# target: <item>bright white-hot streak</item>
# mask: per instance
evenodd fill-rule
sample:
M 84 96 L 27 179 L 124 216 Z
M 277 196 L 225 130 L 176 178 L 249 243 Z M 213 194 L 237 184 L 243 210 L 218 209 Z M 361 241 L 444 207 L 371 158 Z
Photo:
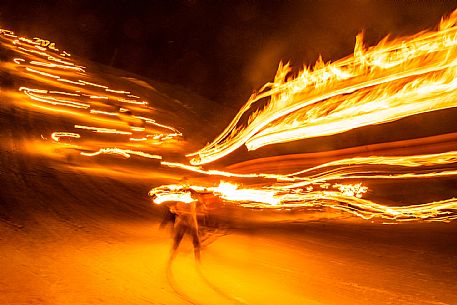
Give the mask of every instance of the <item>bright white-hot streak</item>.
M 55 141 L 58 142 L 60 141 L 60 138 L 80 138 L 80 135 L 76 133 L 64 132 L 55 132 L 51 134 L 51 138 Z
M 133 150 L 116 148 L 102 148 L 95 152 L 90 153 L 86 152 L 81 152 L 81 155 L 92 157 L 97 155 L 104 154 L 113 154 L 122 156 L 126 158 L 130 158 L 130 155 L 136 155 L 147 158 L 161 160 L 162 158 L 161 156 L 149 154 L 141 151 L 137 151 Z

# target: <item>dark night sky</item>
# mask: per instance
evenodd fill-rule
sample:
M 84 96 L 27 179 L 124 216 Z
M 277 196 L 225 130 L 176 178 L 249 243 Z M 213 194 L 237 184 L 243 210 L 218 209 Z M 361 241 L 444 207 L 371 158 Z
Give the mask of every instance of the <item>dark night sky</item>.
M 435 26 L 443 15 L 449 14 L 457 5 L 456 1 L 317 1 L 204 1 L 195 0 L 167 1 L 99 1 L 71 0 L 49 1 L 17 1 L 3 0 L 0 9 L 0 26 L 25 35 L 34 35 L 49 39 L 76 55 L 98 62 L 127 70 L 152 79 L 181 84 L 189 89 L 217 102 L 237 108 L 249 97 L 250 93 L 272 78 L 280 60 L 291 61 L 294 66 L 311 65 L 321 53 L 325 60 L 335 60 L 352 53 L 356 33 L 365 29 L 368 43 L 374 44 L 390 32 L 393 36 L 412 34 Z

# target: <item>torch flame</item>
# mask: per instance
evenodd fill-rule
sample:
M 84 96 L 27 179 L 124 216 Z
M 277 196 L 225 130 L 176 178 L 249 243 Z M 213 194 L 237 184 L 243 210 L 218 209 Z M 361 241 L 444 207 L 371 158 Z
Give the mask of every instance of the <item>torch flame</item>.
M 457 10 L 448 18 L 443 20 L 436 31 L 423 32 L 417 35 L 393 40 L 384 39 L 376 46 L 364 48 L 362 33 L 357 37 L 353 55 L 326 65 L 320 58 L 313 68 L 306 68 L 294 77 L 290 77 L 291 67 L 287 64 L 280 64 L 274 81 L 265 85 L 258 93 L 253 94 L 226 129 L 211 143 L 198 151 L 188 155 L 194 165 L 203 164 L 215 161 L 229 154 L 244 144 L 250 151 L 266 145 L 335 134 L 364 126 L 389 122 L 413 115 L 457 106 L 455 99 L 455 91 L 457 87 Z M 255 110 L 244 125 L 242 120 L 254 106 L 264 99 L 269 100 L 265 107 Z

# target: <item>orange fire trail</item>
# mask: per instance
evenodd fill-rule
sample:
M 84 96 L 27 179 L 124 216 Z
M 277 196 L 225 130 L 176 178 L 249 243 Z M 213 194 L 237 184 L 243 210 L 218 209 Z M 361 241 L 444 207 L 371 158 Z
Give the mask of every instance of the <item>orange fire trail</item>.
M 18 37 L 11 31 L 0 29 L 0 41 L 1 47 L 7 48 L 14 54 L 11 59 L 12 63 L 4 67 L 11 69 L 11 73 L 27 80 L 27 87 L 22 86 L 18 89 L 25 98 L 13 98 L 23 107 L 32 107 L 36 111 L 40 111 L 53 115 L 57 114 L 56 119 L 59 120 L 62 115 L 68 120 L 75 120 L 71 125 L 78 133 L 69 131 L 63 132 L 53 132 L 50 136 L 53 145 L 46 149 L 43 142 L 30 144 L 36 146 L 34 151 L 54 157 L 56 152 L 62 153 L 62 149 L 68 149 L 69 154 L 76 149 L 82 155 L 87 157 L 103 154 L 113 154 L 128 158 L 133 155 L 149 159 L 162 160 L 161 156 L 155 153 L 156 148 L 168 141 L 167 150 L 179 145 L 178 140 L 169 145 L 169 140 L 179 138 L 183 134 L 175 128 L 161 123 L 152 118 L 146 117 L 152 108 L 137 95 L 131 94 L 130 90 L 113 89 L 107 86 L 109 81 L 100 80 L 97 75 L 92 74 L 86 67 L 75 62 L 67 51 L 59 51 L 52 42 L 39 38 L 29 39 L 25 37 Z M 149 134 L 156 134 L 160 136 L 152 141 L 148 141 Z M 126 135 L 129 137 L 113 137 L 116 135 Z M 64 142 L 71 139 L 72 145 Z M 94 137 L 102 138 L 94 141 Z M 41 139 L 47 141 L 46 136 Z M 84 163 L 85 158 L 79 160 Z
M 86 103 L 74 102 L 75 101 L 65 100 L 59 99 L 44 95 L 40 95 L 43 94 L 48 94 L 47 90 L 40 90 L 21 87 L 18 91 L 22 91 L 29 97 L 33 100 L 54 105 L 57 105 L 69 107 L 86 109 L 90 107 L 90 105 Z M 37 93 L 42 93 L 40 94 Z
M 85 67 L 76 63 L 67 52 L 58 50 L 52 42 L 40 38 L 30 39 L 16 36 L 13 32 L 0 29 L 1 44 L 17 53 L 9 64 L 34 84 L 19 88 L 20 104 L 42 111 L 52 110 L 72 120 L 71 126 L 79 132 L 52 132 L 51 137 L 53 146 L 79 151 L 80 155 L 87 157 L 109 154 L 129 158 L 133 155 L 155 160 L 153 165 L 197 174 L 206 178 L 241 180 L 246 182 L 245 186 L 223 181 L 216 186 L 191 185 L 193 191 L 209 193 L 225 202 L 249 208 L 290 209 L 304 207 L 318 207 L 340 210 L 365 219 L 385 219 L 391 221 L 449 221 L 457 219 L 457 200 L 453 198 L 421 204 L 390 207 L 367 199 L 374 190 L 364 185 L 367 179 L 380 179 L 384 180 L 444 178 L 457 175 L 457 151 L 449 139 L 422 140 L 414 144 L 415 155 L 406 155 L 404 148 L 413 142 L 397 144 L 386 157 L 383 148 L 371 155 L 346 152 L 326 159 L 302 160 L 301 166 L 290 166 L 293 170 L 281 168 L 274 174 L 267 172 L 275 163 L 263 168 L 253 160 L 245 169 L 239 163 L 238 170 L 210 169 L 201 167 L 228 155 L 244 144 L 250 151 L 266 145 L 334 134 L 369 125 L 389 122 L 413 115 L 457 106 L 454 99 L 457 86 L 457 12 L 442 21 L 438 29 L 413 36 L 389 41 L 385 39 L 374 47 L 364 48 L 361 34 L 357 37 L 354 54 L 333 63 L 324 64 L 320 59 L 312 69 L 305 69 L 292 78 L 290 65 L 280 65 L 273 82 L 266 85 L 249 99 L 226 129 L 211 143 L 194 153 L 189 154 L 192 165 L 162 160 L 165 150 L 158 149 L 162 143 L 172 143 L 183 134 L 173 126 L 165 125 L 149 117 L 152 107 L 140 97 L 120 88 L 112 89 L 106 85 L 112 83 L 100 80 Z M 164 185 L 151 190 L 150 194 L 156 204 L 171 201 L 191 202 L 195 200 L 186 185 Z M 422 147 L 429 140 L 428 146 L 447 148 L 447 152 L 428 151 Z M 79 168 L 96 168 L 82 164 Z M 65 141 L 78 142 L 69 146 Z M 384 148 L 394 143 L 386 143 Z M 282 162 L 288 162 L 286 156 Z
M 416 205 L 389 207 L 360 198 L 368 190 L 360 185 L 346 185 L 336 184 L 332 186 L 339 191 L 323 190 L 319 191 L 292 190 L 288 192 L 274 190 L 267 188 L 240 188 L 235 184 L 221 182 L 220 186 L 204 188 L 196 186 L 189 186 L 196 192 L 210 192 L 215 196 L 227 201 L 236 202 L 244 207 L 257 208 L 274 208 L 278 209 L 306 207 L 326 207 L 343 211 L 365 219 L 371 219 L 375 218 L 399 221 L 399 222 L 423 220 L 428 221 L 449 221 L 457 219 L 457 199 L 451 199 Z M 153 201 L 158 204 L 168 201 L 179 201 L 188 202 L 193 200 L 186 188 L 179 185 L 168 185 L 152 189 L 149 194 L 154 197 Z
M 442 166 L 451 166 L 457 164 L 457 151 L 436 154 L 407 156 L 376 157 L 356 158 L 344 159 L 330 162 L 323 164 L 301 171 L 289 174 L 282 174 L 250 173 L 244 174 L 218 170 L 205 170 L 200 167 L 177 163 L 163 161 L 161 164 L 168 167 L 178 168 L 192 172 L 212 176 L 247 178 L 259 178 L 272 179 L 284 182 L 287 181 L 301 181 L 290 185 L 281 185 L 280 188 L 291 188 L 302 187 L 311 184 L 325 182 L 331 180 L 339 180 L 347 178 L 358 179 L 410 179 L 429 178 L 451 176 L 457 175 L 457 171 L 451 167 L 449 168 L 430 170 L 423 167 Z M 384 170 L 379 166 L 396 166 L 400 168 L 406 168 L 406 172 L 398 172 L 394 173 Z M 409 172 L 410 167 L 422 167 L 416 172 Z M 377 166 L 373 170 L 369 170 L 368 166 Z
M 389 122 L 413 115 L 457 106 L 454 98 L 457 87 L 457 10 L 449 18 L 443 19 L 436 31 L 423 32 L 415 36 L 400 38 L 390 41 L 386 38 L 374 47 L 364 48 L 362 35 L 358 35 L 353 55 L 335 62 L 326 64 L 320 59 L 312 69 L 305 69 L 294 77 L 289 77 L 291 70 L 288 64 L 280 66 L 273 82 L 266 85 L 249 99 L 225 130 L 213 142 L 196 152 L 188 155 L 194 165 L 212 162 L 229 154 L 244 144 L 250 151 L 266 145 L 292 141 L 300 139 L 330 135 L 369 125 Z M 248 117 L 246 125 L 242 121 L 257 104 L 268 99 L 267 104 L 263 108 L 259 107 Z
M 378 157 L 352 158 L 333 161 L 290 174 L 284 175 L 285 179 L 302 180 L 306 181 L 297 183 L 283 187 L 290 188 L 301 187 L 310 183 L 317 183 L 322 181 L 335 180 L 347 178 L 358 179 L 384 179 L 429 178 L 449 176 L 453 176 L 457 174 L 457 170 L 453 169 L 457 163 L 457 151 L 450 152 L 424 155 L 402 156 Z M 382 168 L 386 166 L 395 166 L 407 172 L 398 172 L 392 173 L 392 169 L 386 170 Z M 425 167 L 435 167 L 437 166 L 448 166 L 448 168 L 430 170 Z M 421 168 L 414 172 L 408 172 L 411 167 Z M 370 167 L 375 169 L 371 170 L 365 169 Z M 329 167 L 331 169 L 322 170 Z M 282 178 L 277 179 L 282 181 Z
M 100 149 L 96 152 L 91 153 L 81 152 L 81 155 L 92 157 L 97 155 L 104 154 L 115 154 L 120 155 L 126 158 L 130 158 L 130 155 L 136 155 L 147 158 L 154 159 L 158 159 L 158 160 L 162 159 L 162 157 L 157 155 L 153 155 L 139 151 L 129 150 L 117 148 L 104 148 Z
M 55 132 L 51 134 L 51 137 L 54 141 L 58 142 L 61 140 L 59 139 L 65 137 L 76 138 L 80 138 L 80 135 L 76 133 L 62 132 Z
M 110 128 L 94 127 L 78 125 L 73 126 L 78 129 L 84 129 L 93 131 L 97 133 L 119 134 L 124 135 L 131 135 L 132 133 L 133 132 L 123 131 L 122 131 Z

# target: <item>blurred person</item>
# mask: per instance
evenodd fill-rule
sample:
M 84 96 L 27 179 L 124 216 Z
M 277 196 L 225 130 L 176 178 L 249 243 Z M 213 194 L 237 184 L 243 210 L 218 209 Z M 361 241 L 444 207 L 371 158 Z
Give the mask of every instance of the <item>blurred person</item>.
M 185 176 L 180 182 L 183 187 L 183 191 L 189 192 L 194 200 L 189 203 L 181 202 L 177 202 L 174 204 L 169 206 L 170 212 L 175 215 L 173 231 L 174 231 L 172 251 L 170 258 L 171 261 L 176 256 L 178 248 L 185 234 L 191 236 L 194 249 L 194 253 L 196 261 L 200 261 L 200 255 L 201 243 L 199 233 L 199 225 L 197 217 L 197 214 L 204 215 L 206 209 L 203 197 L 196 191 L 190 187 L 188 180 Z
M 199 230 L 198 222 L 197 220 L 196 201 L 188 203 L 178 202 L 170 208 L 172 212 L 176 215 L 174 226 L 174 231 L 172 251 L 171 258 L 172 260 L 176 256 L 178 248 L 185 234 L 188 234 L 192 239 L 194 250 L 195 259 L 198 261 L 200 260 L 200 248 L 201 244 L 198 230 Z

